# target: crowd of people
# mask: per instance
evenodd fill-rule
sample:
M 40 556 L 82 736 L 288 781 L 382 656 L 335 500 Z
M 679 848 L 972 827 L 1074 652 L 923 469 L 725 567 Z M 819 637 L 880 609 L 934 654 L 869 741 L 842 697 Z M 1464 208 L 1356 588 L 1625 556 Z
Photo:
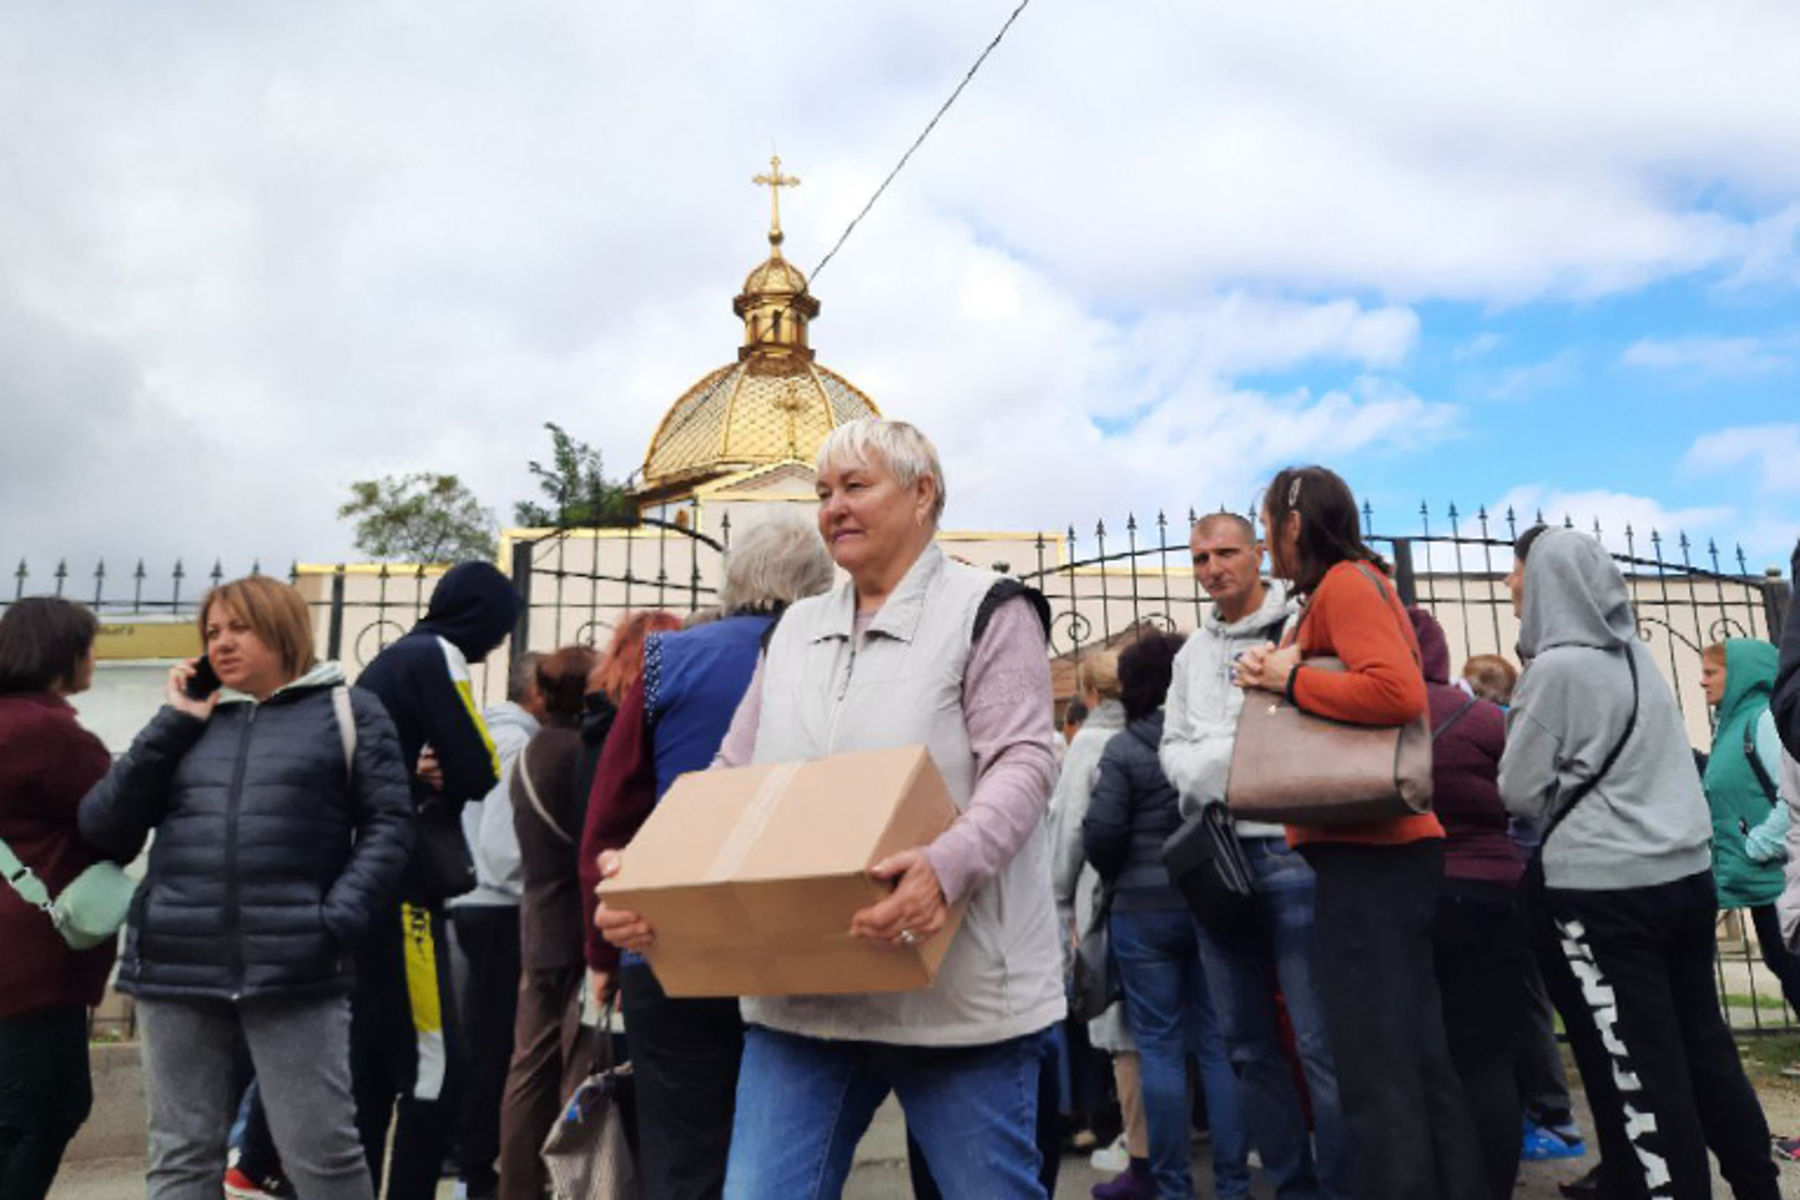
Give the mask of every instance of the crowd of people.
M 1586 1154 L 1555 1037 L 1560 1018 L 1592 1115 L 1597 1165 L 1564 1191 L 1614 1200 L 1710 1197 L 1713 1158 L 1738 1200 L 1775 1200 L 1779 1154 L 1726 1026 L 1712 979 L 1718 913 L 1742 908 L 1789 1002 L 1800 995 L 1800 765 L 1800 616 L 1777 646 L 1737 638 L 1706 649 L 1704 687 L 1716 714 L 1714 743 L 1697 756 L 1669 685 L 1639 638 L 1626 582 L 1601 544 L 1574 530 L 1534 527 L 1517 540 L 1507 584 L 1520 624 L 1518 662 L 1483 654 L 1454 670 L 1446 633 L 1428 610 L 1404 604 L 1342 478 L 1321 467 L 1288 468 L 1271 479 L 1256 519 L 1215 512 L 1191 528 L 1193 572 L 1206 597 L 1198 628 L 1083 655 L 1074 699 L 1058 714 L 1047 655 L 1048 604 L 1024 583 L 955 560 L 936 541 L 948 491 L 935 448 L 911 425 L 877 419 L 839 427 L 819 451 L 817 520 L 771 515 L 731 547 L 714 612 L 628 614 L 606 645 L 513 655 L 503 704 L 480 711 L 469 672 L 520 627 L 521 598 L 491 565 L 460 564 L 442 577 L 423 619 L 349 681 L 313 650 L 311 613 L 287 584 L 255 576 L 213 588 L 197 615 L 205 657 L 171 669 L 164 707 L 115 763 L 67 703 L 93 677 L 94 616 L 64 599 L 23 599 L 0 618 L 0 938 L 0 1197 L 43 1197 L 91 1102 L 85 1020 L 111 976 L 135 999 L 149 1106 L 149 1196 L 423 1200 L 451 1167 L 466 1197 L 542 1200 L 548 1182 L 540 1148 L 601 1043 L 619 1027 L 632 1069 L 631 1142 L 644 1197 L 769 1200 L 840 1195 L 861 1135 L 889 1094 L 904 1110 L 916 1195 L 1046 1200 L 1066 1144 L 1089 1144 L 1116 1100 L 1123 1155 L 1096 1200 L 1192 1197 L 1192 1129 L 1207 1128 L 1215 1197 L 1250 1196 L 1253 1164 L 1279 1200 L 1505 1200 L 1523 1158 Z M 880 994 L 675 999 L 658 986 L 652 923 L 596 897 L 680 774 L 911 744 L 926 747 L 960 814 L 942 835 L 871 868 L 892 890 L 849 920 L 849 937 L 902 949 L 960 922 L 929 988 Z M 1345 727 L 1429 730 L 1431 806 L 1352 822 L 1232 819 L 1233 759 L 1246 704 L 1282 705 Z M 54 896 L 98 862 L 130 863 L 149 845 L 121 941 L 77 949 L 20 884 L 28 877 Z M 1235 906 L 1199 909 L 1169 867 L 1168 846 L 1200 822 L 1223 822 L 1245 880 Z M 1099 943 L 1117 989 L 1071 1020 L 1070 981 Z

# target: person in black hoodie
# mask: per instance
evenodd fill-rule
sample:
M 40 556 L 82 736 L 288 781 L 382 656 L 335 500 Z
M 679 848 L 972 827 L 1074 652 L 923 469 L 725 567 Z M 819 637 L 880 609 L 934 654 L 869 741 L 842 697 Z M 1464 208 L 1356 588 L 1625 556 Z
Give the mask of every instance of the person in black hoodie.
M 377 699 L 361 688 L 346 688 L 338 665 L 315 661 L 308 607 L 294 588 L 266 577 L 250 577 L 214 588 L 201 603 L 199 623 L 208 658 L 224 687 L 199 700 L 187 692 L 196 662 L 171 668 L 165 705 L 79 806 L 79 829 L 89 845 L 120 862 L 135 858 L 154 829 L 147 874 L 133 897 L 119 969 L 119 989 L 136 997 L 149 1111 L 149 1197 L 219 1195 L 235 1095 L 231 1082 L 234 1041 L 244 1039 L 261 1081 L 273 1135 L 298 1193 L 310 1200 L 368 1200 L 372 1185 L 355 1131 L 348 1065 L 350 962 L 399 888 L 413 833 L 406 772 L 393 727 Z
M 1790 755 L 1800 758 L 1800 599 L 1793 599 L 1790 605 L 1781 639 L 1778 672 L 1772 696 L 1771 707 L 1782 742 Z M 1790 583 L 1800 582 L 1800 542 L 1797 542 L 1790 566 Z
M 1186 1064 L 1190 1051 L 1197 1057 L 1212 1137 L 1215 1195 L 1224 1200 L 1242 1200 L 1249 1195 L 1248 1137 L 1240 1118 L 1236 1083 L 1202 970 L 1195 919 L 1161 863 L 1162 844 L 1181 824 L 1178 793 L 1167 779 L 1158 760 L 1164 721 L 1163 705 L 1183 638 L 1158 632 L 1133 643 L 1120 654 L 1118 667 L 1127 726 L 1107 743 L 1082 829 L 1085 852 L 1104 884 L 1111 907 L 1109 933 L 1124 995 L 1127 1021 L 1140 1052 L 1143 1095 L 1155 1194 L 1165 1200 L 1183 1200 L 1194 1195 L 1190 1164 L 1189 1091 Z
M 456 1111 L 453 1091 L 458 1055 L 443 901 L 474 886 L 460 823 L 462 804 L 485 796 L 501 777 L 497 756 L 473 694 L 469 667 L 494 651 L 512 631 L 524 602 L 505 576 L 491 564 L 470 561 L 451 568 L 436 585 L 424 618 L 366 666 L 357 683 L 382 699 L 393 719 L 406 763 L 415 765 L 426 746 L 434 753 L 439 772 L 413 776 L 412 797 L 419 816 L 419 846 L 409 867 L 402 903 L 378 917 L 374 934 L 358 957 L 351 1040 L 358 1127 L 377 1189 L 390 1125 L 394 1125 L 386 1194 L 389 1200 L 431 1200 L 454 1132 Z

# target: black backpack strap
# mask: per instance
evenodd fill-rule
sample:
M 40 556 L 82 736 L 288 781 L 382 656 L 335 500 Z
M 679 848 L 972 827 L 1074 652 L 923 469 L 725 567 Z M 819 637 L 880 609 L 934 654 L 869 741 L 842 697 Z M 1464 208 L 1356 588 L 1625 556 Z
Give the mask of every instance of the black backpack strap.
M 1637 721 L 1640 697 L 1639 674 L 1632 648 L 1629 644 L 1624 647 L 1633 687 L 1633 704 L 1625 729 L 1607 757 L 1595 774 L 1578 784 L 1568 800 L 1547 824 L 1540 837 L 1538 854 L 1541 856 L 1549 838 L 1580 802 L 1588 796 L 1616 763 L 1635 729 Z
M 1037 617 L 1048 642 L 1052 618 L 1049 602 L 1042 592 L 1015 578 L 1004 577 L 997 580 L 980 603 L 976 614 L 971 637 L 971 645 L 978 644 L 993 616 L 1000 606 L 1016 597 L 1024 597 Z
M 760 636 L 760 650 L 766 654 L 779 624 L 788 609 L 785 605 L 776 610 L 770 623 Z
M 1744 754 L 1750 766 L 1772 807 L 1780 802 L 1779 790 L 1775 780 L 1771 778 L 1758 753 L 1756 742 L 1757 727 L 1760 723 L 1760 718 L 1746 722 L 1744 736 Z

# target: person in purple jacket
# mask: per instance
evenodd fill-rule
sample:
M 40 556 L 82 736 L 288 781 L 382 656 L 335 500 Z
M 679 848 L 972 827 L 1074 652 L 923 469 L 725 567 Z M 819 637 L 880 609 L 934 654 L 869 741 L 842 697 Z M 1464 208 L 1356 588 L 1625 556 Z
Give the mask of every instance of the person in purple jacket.
M 67 698 L 89 687 L 97 620 L 86 608 L 60 598 L 32 597 L 11 604 L 0 619 L 0 839 L 17 863 L 3 874 L 28 870 L 53 897 L 103 856 L 80 836 L 75 819 L 82 796 L 108 771 L 112 759 L 98 738 L 81 726 Z M 0 1089 L 0 1196 L 8 1200 L 39 1200 L 50 1192 L 65 1146 L 85 1120 L 92 1104 L 86 1011 L 99 1003 L 115 958 L 116 939 L 78 952 L 65 943 L 48 916 L 12 886 L 0 882 Z
M 1433 921 L 1433 949 L 1445 1028 L 1482 1153 L 1491 1200 L 1505 1200 L 1512 1194 L 1518 1171 L 1522 1106 L 1515 1073 L 1516 1053 L 1527 1001 L 1528 945 L 1512 894 L 1525 868 L 1522 854 L 1508 834 L 1508 816 L 1497 786 L 1498 766 L 1505 744 L 1505 717 L 1502 709 L 1453 685 L 1448 641 L 1440 624 L 1425 609 L 1408 608 L 1419 643 L 1433 733 L 1433 808 L 1446 831 L 1444 880 Z

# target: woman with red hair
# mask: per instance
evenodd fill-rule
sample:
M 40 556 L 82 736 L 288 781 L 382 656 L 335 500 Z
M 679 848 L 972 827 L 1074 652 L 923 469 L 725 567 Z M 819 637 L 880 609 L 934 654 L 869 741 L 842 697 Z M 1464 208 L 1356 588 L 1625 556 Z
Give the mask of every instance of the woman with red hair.
M 584 808 L 607 737 L 624 699 L 642 674 L 645 639 L 652 634 L 682 629 L 682 622 L 676 615 L 665 610 L 636 610 L 627 612 L 616 627 L 605 651 L 600 654 L 587 677 L 583 712 L 580 723 L 581 750 L 575 786 Z M 594 900 L 588 894 L 586 915 L 591 923 Z

